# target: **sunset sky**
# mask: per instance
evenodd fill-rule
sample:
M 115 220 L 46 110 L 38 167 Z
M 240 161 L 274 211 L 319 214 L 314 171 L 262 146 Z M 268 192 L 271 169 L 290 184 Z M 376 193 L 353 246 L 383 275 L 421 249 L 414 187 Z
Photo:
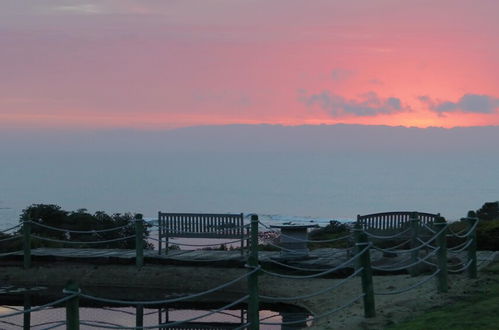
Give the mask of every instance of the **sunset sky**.
M 58 128 L 91 129 L 125 128 L 144 129 L 162 129 L 199 125 L 244 123 L 255 124 L 265 123 L 290 125 L 346 123 L 441 127 L 499 125 L 499 0 L 433 0 L 429 1 L 371 0 L 336 1 L 256 0 L 66 0 L 7 0 L 0 2 L 0 129 L 26 129 L 41 130 Z

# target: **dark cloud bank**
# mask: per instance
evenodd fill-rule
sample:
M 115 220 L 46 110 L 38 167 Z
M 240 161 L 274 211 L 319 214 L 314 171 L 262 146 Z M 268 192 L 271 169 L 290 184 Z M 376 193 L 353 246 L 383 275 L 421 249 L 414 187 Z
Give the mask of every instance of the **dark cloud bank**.
M 346 115 L 352 115 L 362 117 L 374 116 L 382 114 L 389 114 L 411 110 L 407 106 L 403 106 L 401 100 L 395 97 L 381 98 L 374 92 L 370 92 L 363 95 L 357 100 L 347 99 L 340 95 L 335 94 L 325 90 L 319 93 L 309 95 L 304 91 L 300 91 L 300 101 L 306 105 L 312 107 L 317 105 L 327 112 L 333 117 L 338 117 Z
M 193 127 L 157 132 L 124 130 L 103 131 L 39 133 L 27 132 L 0 132 L 0 152 L 13 151 L 26 153 L 44 151 L 80 152 L 91 151 L 114 152 L 202 152 L 249 152 L 258 151 L 281 152 L 303 151 L 334 152 L 406 152 L 417 151 L 443 153 L 451 151 L 462 153 L 462 157 L 475 157 L 477 152 L 493 153 L 497 154 L 497 141 L 499 141 L 499 126 L 454 128 L 450 129 L 438 128 L 418 128 L 352 125 L 339 125 L 300 126 L 260 125 L 236 125 Z
M 494 113 L 499 107 L 499 99 L 492 96 L 480 94 L 465 94 L 456 101 L 446 101 L 434 100 L 427 96 L 423 96 L 419 97 L 419 100 L 426 104 L 430 110 L 440 114 L 455 112 L 478 113 L 487 114 Z

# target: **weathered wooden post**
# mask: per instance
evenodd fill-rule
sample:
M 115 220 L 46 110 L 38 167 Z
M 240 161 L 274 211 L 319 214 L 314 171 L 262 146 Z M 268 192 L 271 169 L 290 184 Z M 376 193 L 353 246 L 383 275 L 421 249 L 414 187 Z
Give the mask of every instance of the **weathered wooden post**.
M 66 324 L 67 330 L 79 330 L 80 326 L 79 313 L 79 296 L 77 295 L 70 299 L 66 303 Z M 74 294 L 74 292 L 79 292 L 79 288 L 77 282 L 69 281 L 64 289 L 67 291 L 66 294 Z
M 437 252 L 437 261 L 439 272 L 437 276 L 437 284 L 438 292 L 443 293 L 448 292 L 448 280 L 447 257 L 447 241 L 446 237 L 447 231 L 447 223 L 443 217 L 437 217 L 434 223 L 434 226 L 439 236 L 436 239 L 436 244 L 439 250 Z
M 24 305 L 23 324 L 23 330 L 30 330 L 31 328 L 31 313 L 26 311 L 31 309 L 31 296 L 29 292 L 25 293 L 24 294 L 23 300 Z
M 356 244 L 356 249 L 359 254 L 364 249 L 366 250 L 358 257 L 359 261 L 359 266 L 362 267 L 361 276 L 362 289 L 364 296 L 363 295 L 364 310 L 364 314 L 366 318 L 371 318 L 376 316 L 375 307 L 375 302 L 373 284 L 371 264 L 370 253 L 369 247 L 367 248 L 369 244 L 367 236 L 360 228 L 355 228 L 354 231 L 354 235 L 357 239 Z M 358 234 L 355 234 L 356 230 Z
M 249 329 L 254 330 L 259 330 L 259 314 L 258 279 L 258 272 L 254 272 L 255 268 L 257 268 L 259 263 L 258 258 L 258 223 L 259 223 L 257 215 L 252 215 L 251 218 L 250 247 L 250 252 L 247 263 L 249 267 L 249 271 L 252 272 L 248 277 L 248 291 L 249 295 L 248 302 L 248 315 Z
M 23 229 L 22 227 L 23 235 L 23 246 L 24 252 L 23 263 L 24 269 L 27 269 L 31 267 L 31 222 L 30 218 L 23 220 Z
M 143 249 L 144 248 L 143 243 L 143 236 L 144 230 L 143 215 L 141 214 L 136 214 L 135 217 L 135 237 L 136 259 L 136 266 L 138 267 L 142 267 L 144 262 Z
M 468 222 L 470 230 L 467 240 L 471 241 L 468 250 L 468 262 L 472 261 L 468 268 L 468 276 L 473 279 L 477 278 L 477 258 L 476 251 L 477 247 L 476 228 L 475 224 L 479 221 L 474 211 L 469 211 L 466 220 Z
M 140 304 L 138 305 L 136 305 L 136 328 L 138 329 L 142 329 L 143 325 L 144 311 L 144 305 Z
M 411 235 L 411 248 L 415 248 L 419 245 L 418 242 L 418 236 L 420 223 L 418 213 L 416 212 L 412 212 L 411 211 L 409 223 L 410 221 Z M 415 250 L 415 251 L 411 252 L 411 263 L 413 263 L 417 262 L 419 255 L 419 249 Z M 409 272 L 411 276 L 417 276 L 419 272 L 418 271 L 418 267 L 417 265 L 410 267 Z

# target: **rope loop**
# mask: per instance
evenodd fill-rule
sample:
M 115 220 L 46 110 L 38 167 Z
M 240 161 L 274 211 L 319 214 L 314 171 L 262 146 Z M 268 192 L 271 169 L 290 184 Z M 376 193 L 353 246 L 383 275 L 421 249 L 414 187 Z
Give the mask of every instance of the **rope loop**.
M 29 220 L 28 222 L 32 224 L 43 228 L 61 232 L 70 233 L 87 234 L 91 234 L 107 232 L 115 231 L 131 227 L 130 225 L 126 225 L 122 226 L 99 230 L 73 230 L 55 227 L 43 224 L 33 221 Z
M 318 277 L 329 274 L 340 269 L 345 267 L 347 265 L 353 263 L 353 261 L 360 257 L 363 254 L 370 248 L 370 244 L 368 244 L 364 249 L 359 252 L 354 256 L 337 266 L 321 272 L 315 274 L 309 275 L 289 275 L 276 273 L 265 270 L 262 267 L 261 271 L 267 274 L 272 276 L 284 278 L 301 279 L 313 278 Z
M 106 240 L 98 241 L 70 241 L 54 239 L 40 236 L 36 235 L 31 235 L 32 237 L 40 240 L 59 243 L 70 244 L 98 244 L 114 242 L 125 240 L 127 240 L 135 237 L 137 235 L 132 235 L 124 237 Z
M 409 291 L 418 287 L 429 281 L 429 280 L 433 278 L 440 273 L 441 269 L 437 269 L 434 273 L 429 276 L 421 281 L 413 285 L 403 289 L 391 292 L 374 292 L 375 295 L 391 295 L 403 293 Z
M 260 270 L 260 267 L 258 267 L 243 275 L 223 284 L 213 288 L 197 293 L 180 297 L 161 300 L 145 301 L 137 301 L 121 300 L 106 298 L 98 297 L 82 293 L 80 293 L 80 296 L 87 299 L 102 302 L 115 304 L 126 305 L 146 305 L 165 304 L 183 301 L 195 298 L 206 295 L 211 293 L 216 292 L 232 285 L 254 273 Z

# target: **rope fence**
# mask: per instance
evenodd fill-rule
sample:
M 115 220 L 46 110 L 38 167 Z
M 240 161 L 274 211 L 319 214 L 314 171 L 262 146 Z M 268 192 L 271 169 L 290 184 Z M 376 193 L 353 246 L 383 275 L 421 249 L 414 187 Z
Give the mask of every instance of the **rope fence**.
M 157 329 L 172 327 L 191 322 L 216 314 L 223 314 L 225 310 L 244 303 L 248 307 L 247 320 L 237 326 L 241 329 L 257 329 L 261 325 L 288 325 L 315 322 L 325 317 L 341 311 L 362 299 L 365 318 L 375 317 L 375 296 L 401 294 L 419 287 L 436 278 L 438 292 L 447 292 L 447 273 L 461 273 L 467 270 L 469 278 L 475 278 L 477 266 L 476 245 L 476 229 L 479 220 L 471 215 L 464 219 L 468 224 L 466 230 L 458 233 L 452 232 L 443 218 L 437 218 L 434 223 L 417 225 L 412 218 L 411 228 L 405 228 L 394 234 L 386 235 L 374 234 L 363 228 L 358 223 L 353 229 L 352 234 L 328 240 L 314 240 L 291 238 L 304 243 L 323 243 L 344 240 L 353 241 L 352 253 L 333 266 L 323 269 L 305 266 L 290 265 L 285 261 L 269 259 L 270 263 L 286 268 L 287 272 L 278 272 L 263 268 L 259 260 L 258 243 L 259 226 L 269 227 L 258 221 L 258 216 L 252 215 L 248 240 L 249 252 L 246 258 L 246 272 L 240 276 L 207 290 L 178 297 L 156 300 L 123 300 L 91 295 L 82 291 L 71 282 L 63 291 L 64 297 L 44 305 L 17 310 L 13 307 L 11 312 L 0 315 L 0 323 L 10 326 L 20 326 L 9 318 L 63 305 L 66 307 L 66 320 L 42 323 L 35 326 L 44 326 L 48 329 L 66 326 L 68 330 L 79 329 L 80 324 L 90 328 L 113 329 Z M 241 281 L 247 281 L 247 292 L 241 297 L 221 307 L 200 315 L 180 321 L 164 322 L 145 326 L 139 321 L 132 327 L 120 325 L 105 321 L 87 320 L 80 320 L 78 312 L 80 299 L 101 304 L 131 306 L 155 306 L 189 301 L 222 291 Z M 260 301 L 283 303 L 303 300 L 333 292 L 357 278 L 360 279 L 361 294 L 353 298 L 342 305 L 312 316 L 307 316 L 299 320 L 275 322 L 268 322 L 273 316 L 260 318 L 258 313 Z M 272 296 L 261 294 L 258 288 L 258 278 L 262 275 L 295 280 L 307 280 L 326 276 L 349 268 L 353 270 L 347 276 L 315 291 L 306 292 L 292 296 Z M 136 261 L 138 268 L 143 265 L 143 245 L 144 221 L 138 217 L 135 222 L 135 233 L 121 238 L 90 241 L 67 241 L 31 234 L 31 226 L 41 225 L 32 221 L 25 221 L 19 234 L 1 239 L 0 242 L 18 239 L 23 239 L 24 267 L 29 269 L 31 261 L 31 240 L 36 239 L 55 243 L 84 244 L 95 244 L 121 241 L 136 238 Z M 374 291 L 373 271 L 384 273 L 406 271 L 413 276 L 420 276 L 419 268 L 424 266 L 433 270 L 415 283 L 401 289 L 390 291 Z M 72 231 L 45 225 L 39 227 L 61 232 L 81 234 L 94 234 L 122 230 L 131 226 L 123 226 L 96 231 Z M 395 261 L 389 264 L 376 264 L 377 260 L 370 255 L 372 250 L 398 257 Z M 448 264 L 447 254 L 466 254 L 467 259 L 459 264 Z M 450 248 L 446 247 L 449 236 L 467 240 Z M 171 255 L 172 260 L 203 261 L 209 262 L 228 259 L 226 257 L 214 260 L 177 258 L 181 253 L 175 257 Z M 139 318 L 137 313 L 106 307 L 107 312 L 113 311 Z M 269 242 L 269 245 L 293 255 L 301 253 Z M 382 248 L 372 241 L 395 242 L 393 246 Z M 174 243 L 173 244 L 198 247 L 207 245 Z M 313 274 L 299 275 L 295 272 L 313 272 Z M 330 258 L 338 258 L 338 254 L 332 251 Z M 221 244 L 239 243 L 239 239 Z M 0 256 L 21 252 L 15 251 L 1 254 Z M 17 225 L 7 230 L 13 230 L 21 226 Z M 424 229 L 426 234 L 420 237 Z M 495 258 L 495 254 L 486 259 Z M 143 309 L 140 315 L 144 316 Z

